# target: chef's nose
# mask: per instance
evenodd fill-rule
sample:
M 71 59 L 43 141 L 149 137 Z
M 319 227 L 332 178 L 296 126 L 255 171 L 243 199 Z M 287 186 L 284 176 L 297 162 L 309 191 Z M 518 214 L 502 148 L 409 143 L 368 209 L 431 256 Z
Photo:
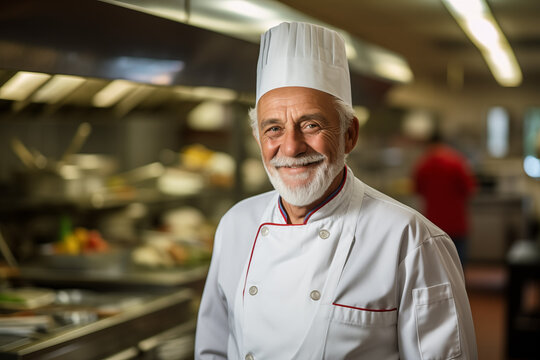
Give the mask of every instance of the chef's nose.
M 304 137 L 300 130 L 290 130 L 285 133 L 283 137 L 283 141 L 280 146 L 281 153 L 286 156 L 290 157 L 294 157 L 300 154 L 305 152 L 307 147 Z

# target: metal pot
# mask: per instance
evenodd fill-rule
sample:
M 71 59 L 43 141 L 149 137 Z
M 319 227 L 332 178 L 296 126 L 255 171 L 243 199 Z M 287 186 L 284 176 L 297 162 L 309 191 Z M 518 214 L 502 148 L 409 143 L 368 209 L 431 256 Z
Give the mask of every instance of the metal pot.
M 106 179 L 116 171 L 117 167 L 117 163 L 116 159 L 108 155 L 96 154 L 75 154 L 67 157 L 65 161 L 57 163 L 55 168 L 35 169 L 31 169 L 19 174 L 18 178 L 26 196 L 43 200 L 80 200 L 85 199 L 95 192 L 104 190 L 106 186 Z

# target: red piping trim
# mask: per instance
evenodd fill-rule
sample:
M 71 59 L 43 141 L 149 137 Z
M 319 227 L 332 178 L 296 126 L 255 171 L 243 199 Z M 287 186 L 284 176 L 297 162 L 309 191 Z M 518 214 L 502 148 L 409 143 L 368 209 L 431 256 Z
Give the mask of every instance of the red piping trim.
M 261 229 L 264 224 L 261 224 L 258 229 L 256 235 L 252 248 L 250 255 L 250 258 L 248 263 L 248 267 L 246 273 L 243 289 L 243 299 L 245 295 L 245 291 L 247 280 L 247 278 L 249 271 L 254 250 L 258 237 L 259 233 Z
M 245 278 L 243 290 L 243 298 L 245 294 L 246 283 L 247 285 L 247 279 L 253 255 L 257 240 L 258 239 L 261 228 L 266 225 L 283 226 L 301 226 L 304 224 L 287 224 L 267 223 L 262 223 L 258 228 L 254 243 L 253 244 L 250 256 L 246 273 Z
M 332 305 L 348 308 L 353 309 L 365 311 L 374 312 L 387 312 L 396 311 L 397 309 L 398 308 L 384 309 L 370 309 L 357 307 L 340 304 L 334 302 Z
M 266 223 L 262 223 L 259 227 L 256 234 L 255 240 L 253 244 L 247 269 L 245 277 L 244 285 L 242 295 L 245 296 L 245 290 L 247 283 L 247 279 L 249 272 L 254 251 L 259 234 L 261 229 L 264 225 L 285 226 L 300 226 L 305 225 L 311 216 L 317 211 L 329 202 L 339 194 L 343 188 L 347 178 L 347 169 L 345 166 L 344 178 L 340 185 L 340 187 L 336 190 L 332 196 L 327 199 L 317 207 L 313 210 L 310 213 L 304 220 L 303 224 L 288 224 Z M 287 217 L 283 212 L 281 208 L 278 203 L 281 214 L 287 222 Z M 334 304 L 334 305 L 343 306 L 343 305 Z M 279 197 L 278 200 L 279 203 Z

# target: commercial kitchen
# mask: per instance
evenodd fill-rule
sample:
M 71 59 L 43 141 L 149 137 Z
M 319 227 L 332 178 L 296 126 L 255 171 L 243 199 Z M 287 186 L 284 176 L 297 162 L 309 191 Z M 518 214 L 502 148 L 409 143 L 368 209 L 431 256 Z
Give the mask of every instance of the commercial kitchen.
M 476 331 L 480 359 L 538 359 L 540 320 L 540 29 L 537 25 L 540 3 L 534 0 L 479 0 L 465 9 L 449 0 L 424 1 L 220 0 L 50 0 L 6 0 L 0 6 L 0 359 L 192 359 L 197 310 L 211 258 L 214 232 L 222 215 L 239 200 L 271 190 L 249 122 L 248 112 L 255 104 L 256 66 L 261 32 L 283 21 L 304 21 L 333 27 L 343 35 L 347 45 L 354 107 L 360 124 L 360 139 L 346 163 L 362 181 L 422 213 L 423 201 L 415 191 L 413 173 L 430 135 L 436 130 L 468 161 L 477 185 L 468 205 L 467 261 L 464 270 Z M 480 35 L 466 25 L 481 24 Z

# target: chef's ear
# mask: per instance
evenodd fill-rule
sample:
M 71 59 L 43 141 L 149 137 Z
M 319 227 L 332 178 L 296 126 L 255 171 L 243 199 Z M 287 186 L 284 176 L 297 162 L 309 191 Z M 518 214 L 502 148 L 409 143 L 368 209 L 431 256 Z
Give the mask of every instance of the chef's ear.
M 260 138 L 258 126 L 258 119 L 257 108 L 256 106 L 252 108 L 250 108 L 248 113 L 249 117 L 251 124 L 250 122 L 252 132 L 252 136 L 254 137 L 256 141 L 259 145 L 260 147 Z
M 344 135 L 345 137 L 345 153 L 348 154 L 353 150 L 357 143 L 359 134 L 359 122 L 358 120 L 355 116 L 350 122 L 349 126 Z
M 260 146 L 260 138 L 258 129 L 252 129 L 252 135 L 256 141 L 259 146 Z

